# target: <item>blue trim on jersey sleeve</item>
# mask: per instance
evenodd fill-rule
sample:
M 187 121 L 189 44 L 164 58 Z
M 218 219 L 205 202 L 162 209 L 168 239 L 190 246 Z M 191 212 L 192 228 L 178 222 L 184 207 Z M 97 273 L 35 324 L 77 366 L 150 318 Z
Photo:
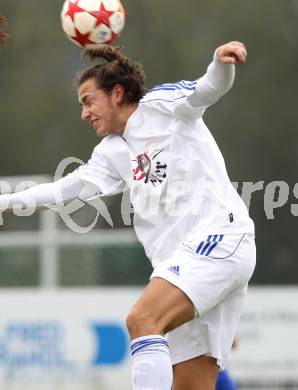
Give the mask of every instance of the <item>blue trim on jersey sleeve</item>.
M 165 90 L 187 90 L 191 91 L 196 89 L 195 88 L 197 81 L 188 81 L 182 80 L 182 81 L 174 83 L 164 83 L 156 86 L 151 89 L 146 93 L 148 93 Z
M 144 95 L 143 99 L 138 103 L 143 104 L 148 103 L 154 101 L 159 101 L 170 102 L 168 103 L 174 102 L 180 99 L 188 97 L 187 95 L 182 95 L 184 96 L 181 96 L 172 100 L 169 100 L 160 98 L 156 98 L 144 101 L 142 101 L 145 97 Z
M 170 91 L 181 90 L 185 89 L 188 91 L 193 91 L 195 90 L 197 81 L 187 81 L 183 80 L 176 83 L 166 83 L 158 85 L 149 90 L 148 93 L 152 92 L 161 91 Z
M 181 81 L 174 83 L 166 83 L 160 84 L 147 91 L 143 98 L 141 99 L 140 103 L 142 104 L 151 102 L 156 101 L 163 101 L 169 103 L 175 102 L 176 101 L 180 99 L 186 98 L 190 95 L 186 94 L 183 94 L 183 95 L 176 98 L 170 99 L 165 99 L 166 95 L 163 96 L 165 97 L 158 97 L 158 95 L 151 95 L 149 94 L 154 93 L 152 92 L 171 91 L 182 91 L 180 92 L 187 91 L 194 91 L 196 87 L 197 81 L 198 80 L 192 81 L 181 80 Z M 146 98 L 148 99 L 150 95 L 150 99 L 151 100 L 145 100 Z M 153 98 L 153 96 L 156 96 L 156 97 Z

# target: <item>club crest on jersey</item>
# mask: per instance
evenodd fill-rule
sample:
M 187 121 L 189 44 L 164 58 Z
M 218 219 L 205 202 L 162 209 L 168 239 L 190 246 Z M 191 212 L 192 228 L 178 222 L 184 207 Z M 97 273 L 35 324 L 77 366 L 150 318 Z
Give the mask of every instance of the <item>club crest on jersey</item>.
M 136 181 L 142 181 L 146 184 L 151 183 L 154 187 L 163 182 L 167 175 L 166 173 L 167 165 L 166 163 L 162 163 L 157 157 L 163 150 L 163 149 L 157 152 L 155 151 L 151 157 L 147 151 L 137 156 L 136 160 L 132 160 L 137 162 L 137 167 L 133 169 L 133 179 Z
M 142 154 L 137 156 L 137 165 L 138 165 L 136 169 L 134 169 L 134 180 L 142 180 L 147 177 L 148 177 L 151 171 L 151 161 L 149 157 L 146 153 L 144 153 Z

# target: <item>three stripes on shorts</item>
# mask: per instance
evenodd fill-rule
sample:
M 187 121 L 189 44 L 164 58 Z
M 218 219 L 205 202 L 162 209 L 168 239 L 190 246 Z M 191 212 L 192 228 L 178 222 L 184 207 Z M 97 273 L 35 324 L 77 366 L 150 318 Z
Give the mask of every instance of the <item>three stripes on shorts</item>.
M 202 255 L 209 256 L 212 251 L 218 244 L 220 242 L 223 240 L 224 235 L 209 235 L 206 241 L 202 241 L 198 246 L 196 250 L 196 253 L 200 255 Z

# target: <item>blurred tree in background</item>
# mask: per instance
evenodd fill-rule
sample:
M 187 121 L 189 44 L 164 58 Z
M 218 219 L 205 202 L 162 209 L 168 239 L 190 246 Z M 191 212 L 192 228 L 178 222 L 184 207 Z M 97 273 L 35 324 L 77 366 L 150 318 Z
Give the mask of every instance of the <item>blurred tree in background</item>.
M 126 29 L 118 43 L 125 45 L 126 54 L 143 63 L 147 74 L 147 86 L 184 79 L 194 79 L 203 74 L 213 55 L 214 49 L 222 43 L 232 40 L 242 40 L 247 46 L 249 56 L 247 64 L 238 68 L 235 84 L 232 91 L 206 113 L 205 120 L 212 131 L 223 152 L 231 179 L 239 184 L 240 193 L 244 182 L 264 182 L 264 189 L 251 194 L 250 213 L 256 224 L 256 234 L 258 250 L 258 262 L 254 283 L 298 283 L 298 264 L 296 252 L 297 218 L 291 214 L 291 203 L 298 203 L 293 194 L 293 189 L 297 179 L 296 170 L 298 166 L 296 108 L 298 51 L 297 47 L 298 25 L 298 0 L 274 2 L 267 0 L 260 1 L 230 0 L 223 2 L 216 0 L 190 0 L 185 3 L 174 0 L 150 0 L 123 0 L 127 15 Z M 9 24 L 7 30 L 11 36 L 6 49 L 0 52 L 0 115 L 1 131 L 0 160 L 0 176 L 28 174 L 53 174 L 58 164 L 65 157 L 73 155 L 86 161 L 98 140 L 91 129 L 80 120 L 80 109 L 72 82 L 76 71 L 84 65 L 80 59 L 80 50 L 66 39 L 61 29 L 59 17 L 63 0 L 53 0 L 41 3 L 35 0 L 1 0 L 0 12 L 6 16 Z M 264 210 L 264 195 L 266 186 L 273 181 L 284 181 L 289 185 L 290 191 L 289 199 L 284 206 L 275 210 L 274 219 L 268 219 Z M 275 200 L 279 194 L 277 190 Z

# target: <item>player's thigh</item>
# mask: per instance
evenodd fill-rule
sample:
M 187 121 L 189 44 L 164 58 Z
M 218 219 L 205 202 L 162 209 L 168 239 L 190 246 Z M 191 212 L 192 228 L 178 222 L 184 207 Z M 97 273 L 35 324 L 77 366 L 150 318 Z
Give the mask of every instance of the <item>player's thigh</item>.
M 152 334 L 151 332 L 159 334 L 164 334 L 188 321 L 192 320 L 195 315 L 195 311 L 193 303 L 183 291 L 166 280 L 159 277 L 154 277 L 149 282 L 142 295 L 133 306 L 127 320 L 128 329 L 132 337 L 140 337 L 147 334 Z
M 219 371 L 219 367 L 216 362 L 216 359 L 208 356 L 200 356 L 187 361 L 182 362 L 177 364 L 173 366 L 173 386 L 172 390 L 214 390 L 217 376 Z

